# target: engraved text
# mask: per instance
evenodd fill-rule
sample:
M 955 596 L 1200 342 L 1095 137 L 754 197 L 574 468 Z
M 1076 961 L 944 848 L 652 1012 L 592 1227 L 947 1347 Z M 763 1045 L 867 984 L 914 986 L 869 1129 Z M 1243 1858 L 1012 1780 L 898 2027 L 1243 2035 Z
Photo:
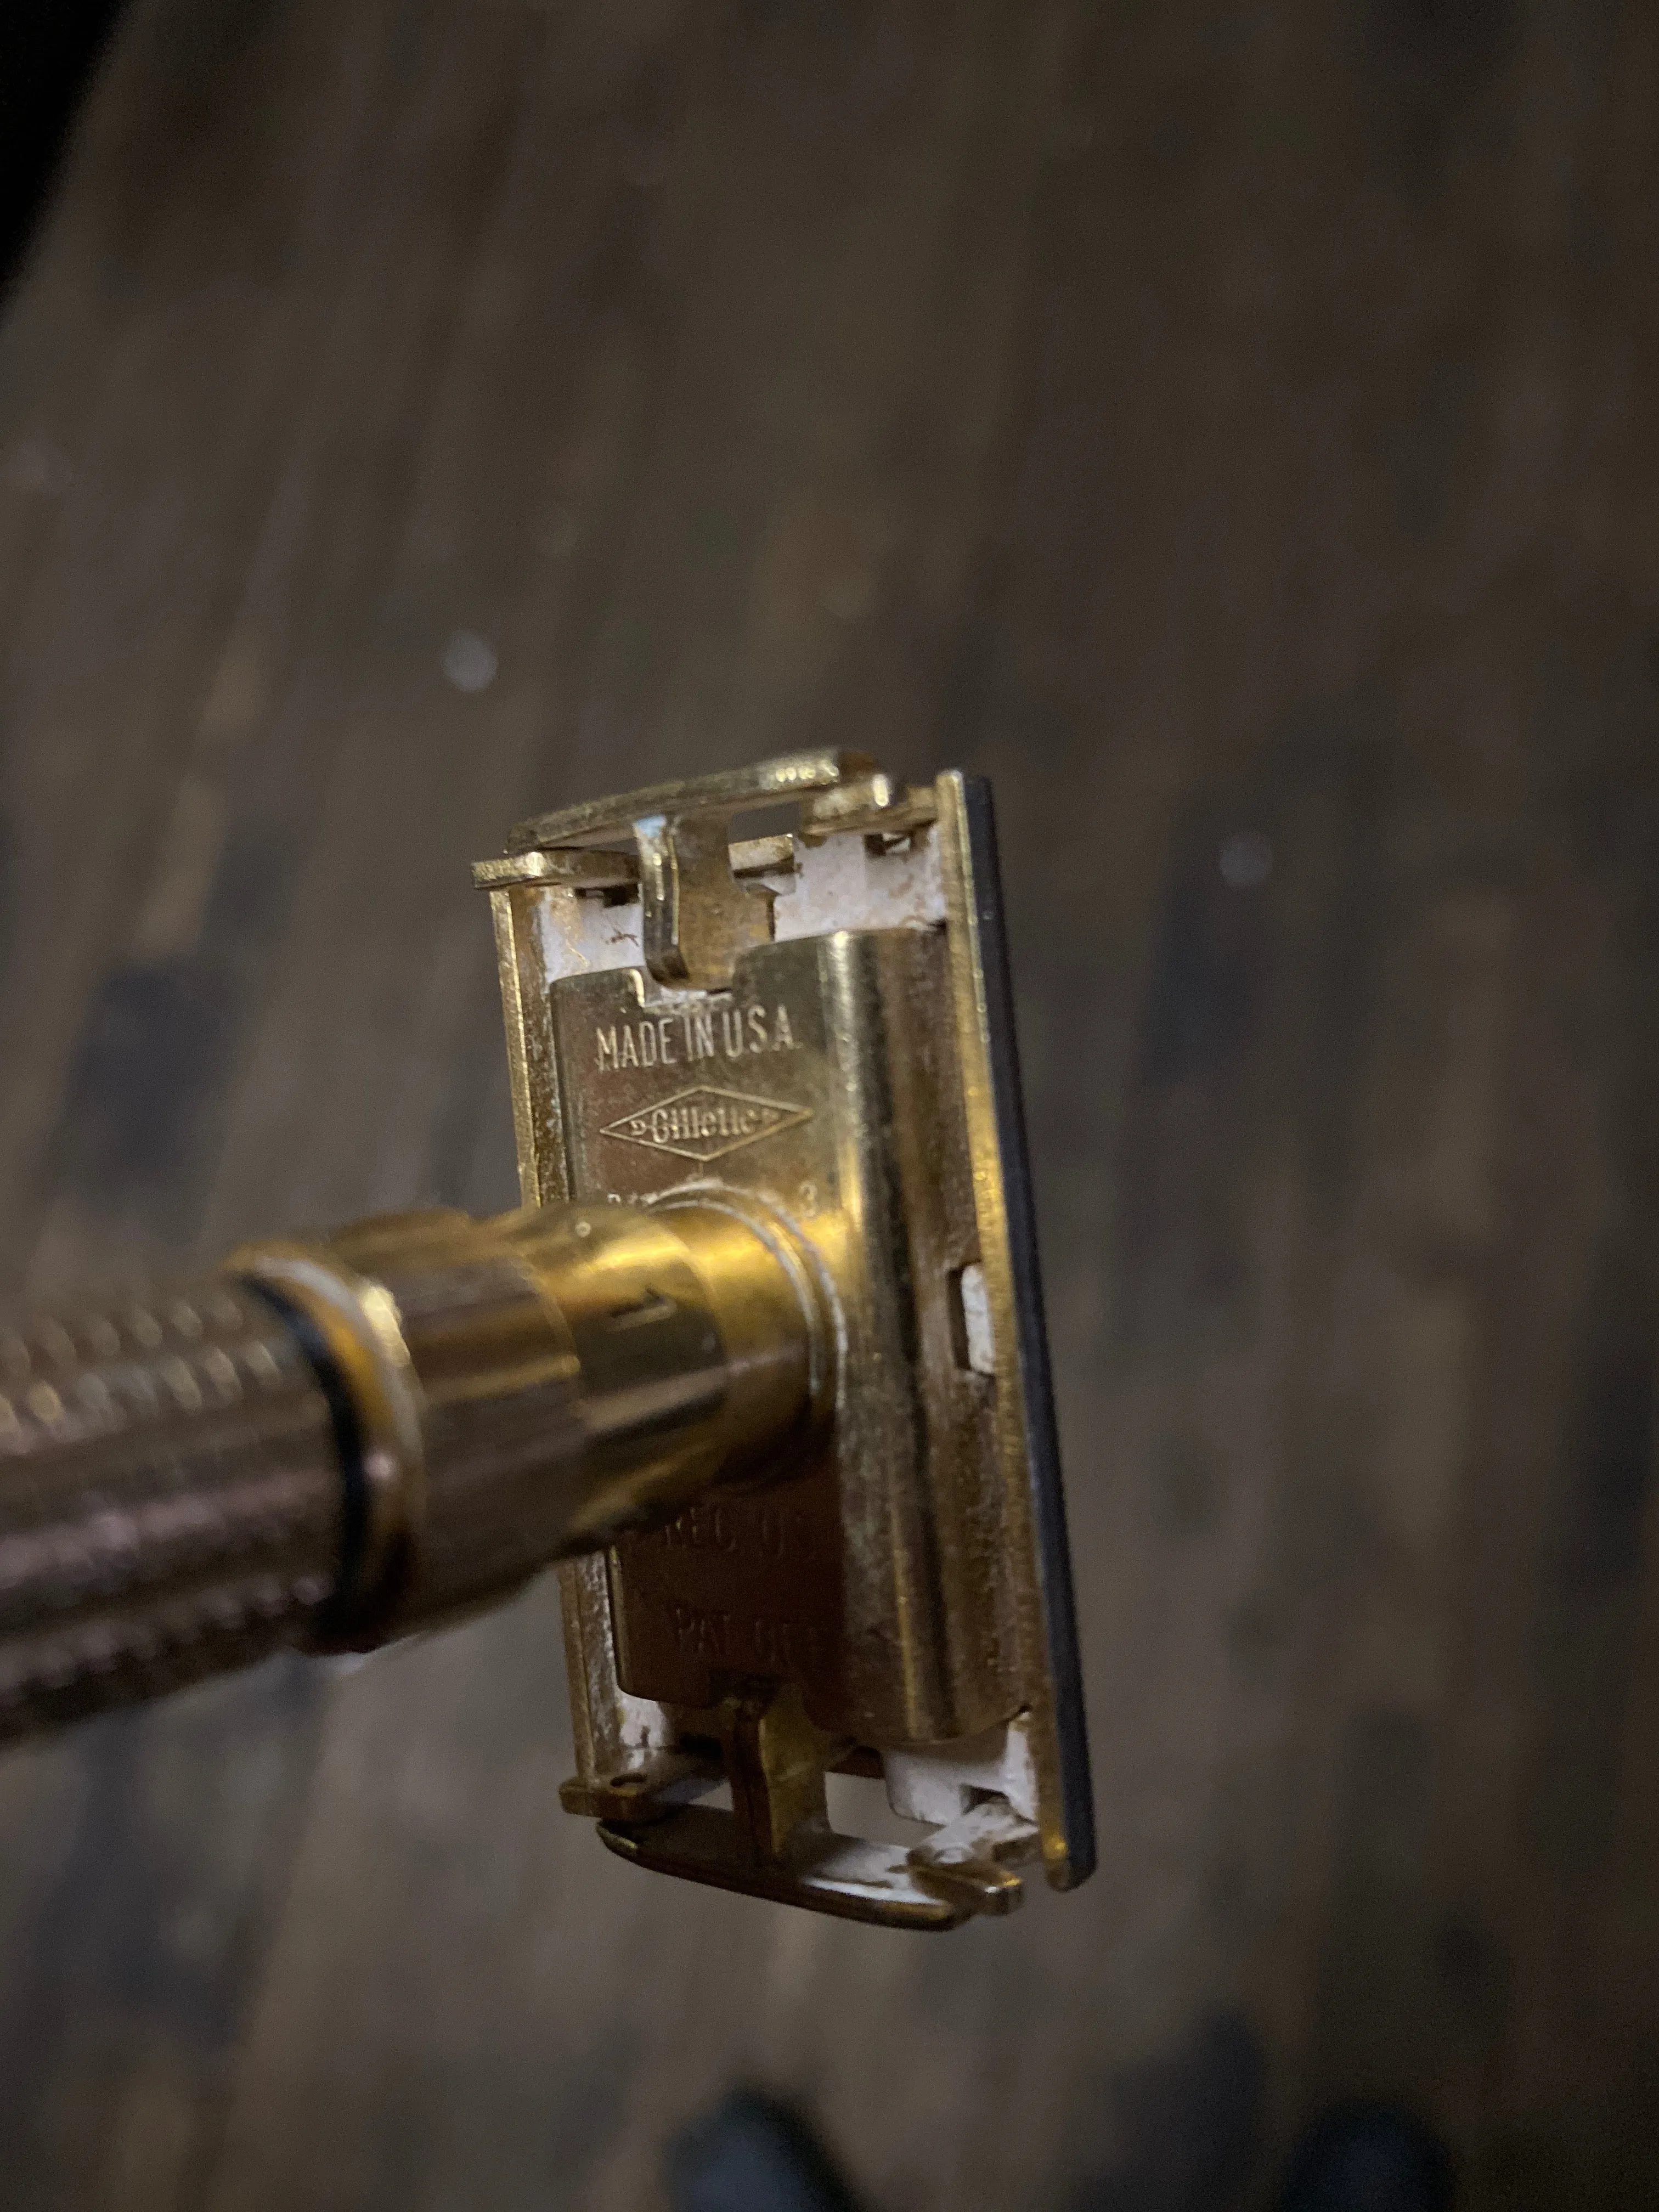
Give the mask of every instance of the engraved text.
M 798 1045 L 787 1007 L 781 1003 L 775 1009 L 757 1005 L 678 1012 L 595 1027 L 597 1064 L 601 1072 L 687 1065 L 714 1059 L 735 1060 L 753 1054 L 793 1051 Z

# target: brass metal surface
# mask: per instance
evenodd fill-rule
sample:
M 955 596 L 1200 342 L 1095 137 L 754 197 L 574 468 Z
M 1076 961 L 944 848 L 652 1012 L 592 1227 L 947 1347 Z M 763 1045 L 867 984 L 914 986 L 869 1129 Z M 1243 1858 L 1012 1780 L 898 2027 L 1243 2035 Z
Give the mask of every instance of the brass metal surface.
M 493 1219 L 433 1210 L 244 1245 L 212 1291 L 132 1322 L 46 1321 L 0 1346 L 21 1379 L 0 1397 L 0 1728 L 40 1725 L 289 1644 L 360 1650 L 474 1611 L 562 1560 L 577 1763 L 562 1798 L 635 1863 L 880 1923 L 934 1928 L 1013 1908 L 1027 1860 L 1063 1888 L 1087 1875 L 1094 1851 L 1065 1538 L 988 793 L 957 775 L 910 790 L 860 755 L 807 754 L 538 817 L 479 873 L 495 915 L 524 1205 Z M 909 1840 L 886 1844 L 834 1832 L 833 1774 L 879 1778 Z M 759 811 L 775 824 L 733 842 L 734 824 Z
M 333 1589 L 342 1521 L 340 1486 L 328 1401 L 300 1345 L 262 1297 L 231 1282 L 208 1279 L 165 1296 L 68 1305 L 0 1332 L 0 1739 L 35 1733 L 108 1706 L 152 1697 L 313 1637 Z
M 373 1641 L 495 1596 L 554 1559 L 667 1516 L 713 1486 L 754 1474 L 805 1447 L 826 1408 L 832 1360 L 815 1280 L 781 1227 L 717 1206 L 689 1204 L 650 1213 L 611 1206 L 528 1209 L 486 1221 L 441 1211 L 369 1220 L 319 1241 L 277 1240 L 242 1248 L 228 1265 L 305 1314 L 348 1388 L 360 1433 L 361 1536 L 345 1560 L 336 1608 L 341 1636 Z
M 780 1224 L 820 1285 L 839 1346 L 833 1421 L 767 1486 L 702 1495 L 672 1520 L 562 1569 L 578 1766 L 563 1802 L 600 1820 L 605 1843 L 636 1863 L 883 1923 L 939 1927 L 1018 1902 L 1018 1863 L 1038 1856 L 1058 1887 L 1084 1879 L 1094 1863 L 1089 1785 L 988 799 L 960 775 L 907 790 L 860 756 L 808 755 L 540 817 L 514 832 L 507 859 L 476 871 L 494 907 L 525 1198 L 646 1209 L 722 1202 Z M 848 1766 L 884 1775 L 891 1804 L 918 1824 L 910 1846 L 836 1837 L 828 1825 L 824 1775 Z M 738 818 L 793 799 L 792 832 L 733 842 Z M 732 1811 L 689 1802 L 725 1780 Z
M 256 1660 L 280 1645 L 365 1649 L 498 1599 L 552 1561 L 671 1518 L 691 1500 L 755 1481 L 811 1449 L 833 1401 L 836 1350 L 817 1275 L 782 1224 L 729 1205 L 696 1201 L 657 1209 L 566 1206 L 479 1220 L 450 1211 L 377 1218 L 316 1240 L 276 1240 L 242 1248 L 219 1279 L 145 1303 L 69 1310 L 0 1334 L 0 1736 L 26 1733 Z
M 553 850 L 605 840 L 651 816 L 729 819 L 744 811 L 816 795 L 835 793 L 875 771 L 875 762 L 859 753 L 823 750 L 786 755 L 744 768 L 646 787 L 620 799 L 600 799 L 533 817 L 513 828 L 506 848 L 509 854 L 536 849 Z

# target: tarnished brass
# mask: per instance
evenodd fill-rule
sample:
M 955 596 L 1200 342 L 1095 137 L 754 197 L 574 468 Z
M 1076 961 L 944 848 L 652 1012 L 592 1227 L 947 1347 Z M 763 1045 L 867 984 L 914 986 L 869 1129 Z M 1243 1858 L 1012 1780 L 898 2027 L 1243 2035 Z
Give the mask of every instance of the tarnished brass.
M 536 818 L 477 872 L 494 906 L 523 1205 L 497 1219 L 429 1211 L 244 1246 L 214 1282 L 137 1307 L 73 1310 L 0 1333 L 0 1735 L 20 1734 L 253 1660 L 279 1644 L 362 1649 L 491 1603 L 560 1560 L 577 1765 L 562 1795 L 617 1853 L 642 1866 L 870 1922 L 928 1929 L 1013 1907 L 1028 1862 L 1065 1889 L 1093 1868 L 1089 1780 L 988 793 L 957 774 L 908 789 L 861 756 L 813 752 Z M 837 1832 L 838 1776 L 881 1781 L 905 1842 Z
M 1019 1862 L 1037 1857 L 1058 1887 L 1082 1880 L 1094 1863 L 1089 1783 L 988 793 L 959 775 L 906 789 L 860 755 L 808 754 L 538 817 L 514 832 L 507 858 L 477 870 L 495 912 L 524 1199 L 653 1209 L 698 1199 L 783 1224 L 821 1282 L 839 1346 L 833 1422 L 766 1486 L 706 1493 L 672 1520 L 562 1569 L 578 1765 L 563 1801 L 636 1863 L 877 1922 L 938 1927 L 1018 1902 Z M 836 1835 L 827 1820 L 828 1772 L 881 1774 L 894 1810 L 919 1824 L 908 1846 Z M 733 842 L 738 818 L 791 803 L 793 832 Z M 732 1811 L 689 1802 L 724 1781 Z
M 693 1197 L 649 1210 L 561 1206 L 480 1221 L 444 1211 L 366 1221 L 325 1239 L 265 1241 L 234 1254 L 218 1280 L 139 1304 L 70 1308 L 0 1332 L 0 1737 L 23 1734 L 257 1659 L 279 1644 L 368 1648 L 508 1595 L 551 1561 L 672 1517 L 693 1498 L 760 1480 L 810 1452 L 832 1408 L 836 1354 L 831 1316 L 816 1272 L 787 1226 L 764 1212 Z
M 348 1391 L 356 1428 L 361 1509 L 332 1602 L 333 1631 L 344 1641 L 374 1641 L 489 1599 L 556 1559 L 663 1520 L 714 1486 L 762 1473 L 805 1449 L 828 1412 L 834 1352 L 818 1283 L 783 1224 L 694 1200 L 645 1212 L 610 1206 L 529 1209 L 488 1221 L 440 1211 L 367 1220 L 322 1241 L 272 1240 L 241 1248 L 226 1265 L 308 1321 Z

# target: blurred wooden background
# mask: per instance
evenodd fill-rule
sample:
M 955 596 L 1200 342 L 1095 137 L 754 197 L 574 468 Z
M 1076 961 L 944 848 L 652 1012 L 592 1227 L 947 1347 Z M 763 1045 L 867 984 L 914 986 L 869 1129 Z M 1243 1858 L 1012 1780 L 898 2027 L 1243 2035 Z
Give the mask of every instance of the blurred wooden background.
M 934 1943 L 882 1936 L 640 1877 L 556 1810 L 568 1732 L 553 1594 L 348 1674 L 280 1667 L 0 1763 L 0 2202 L 36 2212 L 650 2212 L 663 2137 L 735 2078 L 779 2085 L 817 2112 L 877 2212 L 1195 2212 L 1261 2202 L 1296 2129 L 1338 2098 L 1401 2099 L 1446 2130 L 1481 2212 L 1650 2205 L 1659 2196 L 1659 1640 L 1650 1428 L 1659 1297 L 1659 15 L 1610 0 L 132 0 L 0 330 L 0 1199 L 6 1287 L 20 1294 L 213 1254 L 238 1233 L 424 1200 L 508 1201 L 511 1142 L 487 923 L 465 870 L 526 809 L 825 739 L 996 776 L 1003 818 L 1097 1759 L 1104 1870 L 1087 1892 Z

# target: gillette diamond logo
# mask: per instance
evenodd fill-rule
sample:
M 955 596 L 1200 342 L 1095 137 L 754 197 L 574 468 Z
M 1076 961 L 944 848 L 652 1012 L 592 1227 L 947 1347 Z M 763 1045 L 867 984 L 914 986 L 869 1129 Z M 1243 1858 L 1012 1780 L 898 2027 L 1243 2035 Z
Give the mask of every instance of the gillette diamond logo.
M 626 1115 L 603 1128 L 605 1136 L 700 1162 L 711 1161 L 811 1118 L 809 1109 L 701 1085 Z

